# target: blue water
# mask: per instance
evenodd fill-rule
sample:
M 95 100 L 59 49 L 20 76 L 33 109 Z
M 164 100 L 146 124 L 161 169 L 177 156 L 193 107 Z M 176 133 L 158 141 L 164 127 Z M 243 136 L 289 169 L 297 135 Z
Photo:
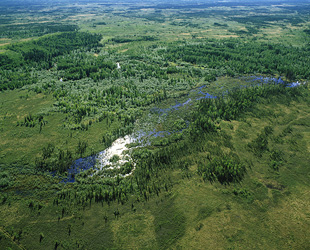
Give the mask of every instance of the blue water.
M 156 113 L 160 115 L 161 116 L 170 112 L 173 111 L 179 110 L 179 108 L 181 108 L 185 106 L 193 104 L 191 103 L 202 99 L 212 98 L 211 99 L 216 98 L 218 97 L 211 95 L 212 94 L 202 92 L 202 89 L 206 87 L 206 85 L 204 85 L 198 88 L 199 91 L 197 91 L 197 89 L 189 91 L 192 93 L 192 94 L 196 92 L 194 95 L 198 96 L 193 99 L 192 98 L 188 98 L 185 102 L 179 103 L 181 102 L 176 102 L 176 104 L 171 106 L 167 108 L 161 108 L 155 107 L 150 110 L 151 113 Z
M 218 97 L 212 95 L 208 93 L 204 93 L 201 91 L 199 91 L 198 94 L 204 95 L 201 97 L 196 98 L 196 100 L 207 99 L 214 99 Z
M 262 84 L 270 83 L 281 84 L 286 84 L 281 78 L 282 77 L 277 78 L 265 77 L 261 77 L 253 76 L 251 77 L 246 77 L 250 80 L 247 80 L 247 82 L 260 82 Z M 301 83 L 297 82 L 287 83 L 287 88 L 288 87 L 293 88 L 291 87 L 296 87 L 301 85 Z
M 297 81 L 298 82 L 289 83 L 287 86 L 291 88 L 294 87 L 300 86 L 302 84 L 300 83 Z
M 160 115 L 161 116 L 170 112 L 170 111 L 174 111 L 179 109 L 181 107 L 188 105 L 192 101 L 190 97 L 186 102 L 182 103 L 177 102 L 176 104 L 171 106 L 167 108 L 160 108 L 156 107 L 151 109 L 150 111 L 153 113 L 156 113 Z
M 71 183 L 75 182 L 75 176 L 79 173 L 86 170 L 93 168 L 96 164 L 97 156 L 95 155 L 93 156 L 86 157 L 84 158 L 80 158 L 74 161 L 73 163 L 68 170 L 68 177 L 63 180 L 62 182 L 66 183 L 71 182 Z
M 271 77 L 255 76 L 249 76 L 251 77 L 246 77 L 247 80 L 248 78 L 247 82 L 257 82 L 257 81 L 263 84 L 270 83 L 272 82 L 276 84 L 282 84 L 286 83 L 280 78 L 282 77 L 277 78 Z
M 158 131 L 156 132 L 155 128 L 154 130 L 149 132 L 148 135 L 150 137 L 156 137 L 154 138 L 160 137 L 164 137 L 172 134 L 170 133 L 172 132 L 164 131 Z

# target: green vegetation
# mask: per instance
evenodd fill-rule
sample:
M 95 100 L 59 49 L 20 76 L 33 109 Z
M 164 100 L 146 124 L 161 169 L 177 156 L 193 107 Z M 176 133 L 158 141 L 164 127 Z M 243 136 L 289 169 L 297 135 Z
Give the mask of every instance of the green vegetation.
M 15 39 L 34 37 L 41 36 L 52 33 L 61 32 L 65 32 L 74 31 L 78 29 L 78 26 L 74 25 L 57 23 L 39 23 L 31 24 L 33 23 L 27 24 L 13 24 L 8 21 L 11 25 L 2 26 L 0 30 L 0 37 L 3 38 L 17 38 Z
M 243 178 L 246 172 L 246 167 L 235 160 L 229 157 L 224 155 L 217 159 L 217 158 L 211 160 L 210 163 L 205 166 L 198 166 L 198 172 L 203 178 L 206 181 L 214 182 L 216 180 L 220 182 L 222 184 L 228 184 L 232 182 L 240 182 Z
M 310 101 L 309 76 L 309 3 L 272 5 L 267 3 L 228 2 L 195 4 L 190 2 L 181 4 L 148 2 L 143 5 L 118 2 L 104 5 L 96 2 L 73 4 L 69 1 L 28 4 L 18 0 L 0 3 L 0 244 L 2 249 L 206 249 L 287 249 L 309 249 L 309 150 L 310 132 L 309 105 Z M 126 150 L 119 154 L 123 141 L 128 142 Z M 109 158 L 103 152 L 111 152 Z
M 298 48 L 291 46 L 287 46 L 276 44 L 270 44 L 253 41 L 245 43 L 238 39 L 229 39 L 225 41 L 212 40 L 202 41 L 194 41 L 193 45 L 189 44 L 172 44 L 168 49 L 163 52 L 167 57 L 168 60 L 175 62 L 178 60 L 195 64 L 201 65 L 207 68 L 215 69 L 218 71 L 211 71 L 217 75 L 225 74 L 232 76 L 247 74 L 273 74 L 285 76 L 288 80 L 303 79 L 308 79 L 309 52 L 303 48 Z
M 1 78 L 0 91 L 10 89 L 20 88 L 21 87 L 28 84 L 32 84 L 37 82 L 37 77 L 30 73 L 32 67 L 36 67 L 38 69 L 49 69 L 54 65 L 53 58 L 64 54 L 81 47 L 82 46 L 88 46 L 89 49 L 97 45 L 101 38 L 101 35 L 92 35 L 85 33 L 72 32 L 70 33 L 63 33 L 38 39 L 33 41 L 10 45 L 7 53 L 0 54 L 1 68 Z

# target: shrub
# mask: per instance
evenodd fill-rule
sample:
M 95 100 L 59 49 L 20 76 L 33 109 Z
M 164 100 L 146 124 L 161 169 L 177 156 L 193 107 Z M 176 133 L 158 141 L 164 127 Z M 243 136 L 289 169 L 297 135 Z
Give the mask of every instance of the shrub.
M 10 186 L 11 182 L 9 174 L 7 172 L 3 172 L 1 173 L 0 174 L 0 188 L 5 188 L 9 186 Z
M 207 165 L 203 166 L 202 165 L 198 166 L 198 172 L 202 177 L 205 181 L 210 181 L 211 183 L 217 180 L 218 181 L 222 184 L 227 185 L 225 184 L 236 183 L 241 182 L 246 172 L 246 167 L 242 164 L 238 161 L 240 160 L 227 156 L 222 156 L 224 157 L 220 157 L 212 159 Z

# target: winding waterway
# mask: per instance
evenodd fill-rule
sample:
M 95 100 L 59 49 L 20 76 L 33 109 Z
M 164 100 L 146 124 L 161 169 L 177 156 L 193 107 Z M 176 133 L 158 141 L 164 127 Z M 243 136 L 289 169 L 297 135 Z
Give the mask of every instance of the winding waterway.
M 143 124 L 138 125 L 139 129 L 130 135 L 127 135 L 114 141 L 110 147 L 101 152 L 96 155 L 78 159 L 74 161 L 74 162 L 68 170 L 68 177 L 62 181 L 67 182 L 74 182 L 77 174 L 89 169 L 94 169 L 93 175 L 100 174 L 104 176 L 109 170 L 118 169 L 126 163 L 131 161 L 131 151 L 135 148 L 144 146 L 150 144 L 150 138 L 155 137 L 163 137 L 171 135 L 171 134 L 180 131 L 158 131 L 154 128 L 156 124 L 146 120 Z M 202 99 L 211 98 L 218 98 L 202 90 L 207 87 L 204 85 L 196 89 L 191 90 L 188 95 L 188 99 L 185 101 L 179 102 L 167 108 L 161 108 L 155 107 L 150 110 L 150 114 L 157 116 L 157 120 L 159 121 L 163 119 L 163 115 L 170 113 L 192 104 Z M 285 82 L 280 78 L 261 77 L 252 76 L 244 78 L 248 82 L 254 83 L 255 85 L 260 84 L 272 83 L 277 84 L 284 84 Z M 299 81 L 287 84 L 288 87 L 295 87 L 302 84 L 298 82 Z M 133 143 L 137 144 L 134 148 L 128 146 Z M 121 176 L 125 177 L 131 174 L 132 172 Z M 187 121 L 187 126 L 189 125 Z

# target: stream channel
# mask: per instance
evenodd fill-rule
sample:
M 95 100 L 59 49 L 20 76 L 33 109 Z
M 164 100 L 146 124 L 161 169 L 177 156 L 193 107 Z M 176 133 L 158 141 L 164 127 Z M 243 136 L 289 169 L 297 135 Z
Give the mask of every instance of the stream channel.
M 174 105 L 172 105 L 167 108 L 161 108 L 155 107 L 151 108 L 148 115 L 150 119 L 143 121 L 137 121 L 135 125 L 138 128 L 132 134 L 116 139 L 111 146 L 95 155 L 75 160 L 68 170 L 68 176 L 62 182 L 66 183 L 69 182 L 75 182 L 76 178 L 76 175 L 90 169 L 94 170 L 89 176 L 99 175 L 105 177 L 116 177 L 116 175 L 123 177 L 130 175 L 134 170 L 134 165 L 128 174 L 113 174 L 113 170 L 119 169 L 127 163 L 131 162 L 130 152 L 137 147 L 142 147 L 151 144 L 150 139 L 158 137 L 166 137 L 181 130 L 169 131 L 159 131 L 154 128 L 158 124 L 164 119 L 166 115 L 170 113 L 192 105 L 202 99 L 211 98 L 217 98 L 217 97 L 203 91 L 206 85 L 200 87 L 189 91 L 186 101 L 178 102 Z M 269 83 L 278 84 L 284 84 L 284 81 L 280 78 L 275 78 L 251 76 L 242 78 L 248 83 L 251 83 L 257 85 Z M 301 85 L 298 81 L 286 85 L 289 87 L 295 87 Z M 130 147 L 128 146 L 134 142 L 135 147 Z M 186 121 L 187 126 L 188 128 L 190 122 Z M 137 123 L 141 123 L 138 126 Z

